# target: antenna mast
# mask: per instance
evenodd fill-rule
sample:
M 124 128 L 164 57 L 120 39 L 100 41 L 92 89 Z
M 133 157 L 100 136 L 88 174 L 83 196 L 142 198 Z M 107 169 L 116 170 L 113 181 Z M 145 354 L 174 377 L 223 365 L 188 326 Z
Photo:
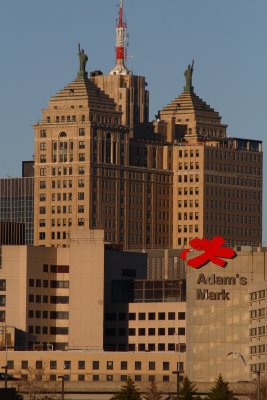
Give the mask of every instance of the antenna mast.
M 123 9 L 123 0 L 120 0 L 119 18 L 116 23 L 116 65 L 109 74 L 114 75 L 127 75 L 130 73 L 125 64 L 126 59 L 127 55 L 128 39 L 127 24 L 124 20 Z

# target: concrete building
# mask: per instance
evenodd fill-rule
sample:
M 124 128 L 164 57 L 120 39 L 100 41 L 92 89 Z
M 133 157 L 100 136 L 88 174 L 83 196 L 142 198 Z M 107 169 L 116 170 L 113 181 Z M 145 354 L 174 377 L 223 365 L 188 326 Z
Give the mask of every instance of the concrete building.
M 249 314 L 249 324 L 250 322 L 249 331 L 250 338 L 249 347 L 249 356 L 250 372 L 252 376 L 259 371 L 263 379 L 266 379 L 267 369 L 267 326 L 266 322 L 267 314 L 266 308 L 267 294 L 267 284 L 265 280 L 264 281 L 255 283 L 250 287 L 249 294 L 250 305 Z
M 99 350 L 103 350 L 104 280 L 104 251 L 103 232 L 94 230 L 89 235 L 85 235 L 83 231 L 76 232 L 68 249 L 62 249 L 27 246 L 2 246 L 1 282 L 2 286 L 2 292 L 1 321 L 8 326 L 14 326 L 18 329 L 28 334 L 28 342 L 26 348 L 30 349 L 44 347 L 49 343 L 54 349 L 64 350 L 70 347 L 90 347 Z M 88 301 L 88 293 L 90 293 L 90 301 Z
M 266 254 L 265 249 L 245 247 L 236 252 L 237 256 L 233 259 L 228 261 L 225 268 L 218 267 L 210 262 L 198 270 L 187 266 L 187 316 L 186 320 L 187 328 L 187 373 L 194 382 L 213 382 L 220 373 L 228 382 L 251 381 L 250 372 L 256 370 L 258 363 L 264 363 L 264 358 L 260 360 L 264 354 L 257 353 L 262 348 L 256 347 L 256 352 L 251 354 L 254 345 L 260 346 L 263 338 L 258 337 L 258 326 L 264 325 L 264 320 L 260 319 L 259 315 L 265 312 L 263 296 L 262 305 L 259 297 L 252 302 L 253 293 L 260 293 L 266 279 Z M 194 257 L 198 254 L 192 252 L 189 257 Z M 250 335 L 255 332 L 250 330 L 257 327 L 255 335 Z M 254 311 L 257 316 L 252 318 Z M 255 309 L 264 310 L 259 312 Z

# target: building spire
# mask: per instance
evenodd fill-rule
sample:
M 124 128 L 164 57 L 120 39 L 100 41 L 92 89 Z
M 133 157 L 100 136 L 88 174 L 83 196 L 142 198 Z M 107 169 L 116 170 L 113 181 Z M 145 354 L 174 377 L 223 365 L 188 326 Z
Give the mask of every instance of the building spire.
M 124 18 L 123 13 L 123 0 L 120 0 L 119 19 L 117 20 L 116 27 L 116 63 L 115 67 L 111 70 L 110 74 L 113 75 L 126 75 L 131 74 L 125 65 L 127 45 L 127 25 L 123 18 Z

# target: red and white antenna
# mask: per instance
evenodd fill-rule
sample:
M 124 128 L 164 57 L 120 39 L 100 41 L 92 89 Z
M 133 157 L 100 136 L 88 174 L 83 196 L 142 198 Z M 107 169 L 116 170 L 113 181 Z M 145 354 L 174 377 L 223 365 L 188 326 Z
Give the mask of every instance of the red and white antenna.
M 128 39 L 127 24 L 124 20 L 123 11 L 123 0 L 120 0 L 119 19 L 117 20 L 116 27 L 116 66 L 111 70 L 110 74 L 113 75 L 127 75 L 130 73 L 126 66 L 125 67 L 125 63 L 127 56 Z

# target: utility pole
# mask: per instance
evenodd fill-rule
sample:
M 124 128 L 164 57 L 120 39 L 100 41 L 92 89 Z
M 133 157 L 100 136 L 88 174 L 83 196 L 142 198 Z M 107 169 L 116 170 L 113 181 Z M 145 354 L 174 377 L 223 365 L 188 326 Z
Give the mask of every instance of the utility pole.
M 176 374 L 177 378 L 176 383 L 176 399 L 179 400 L 179 393 L 180 385 L 179 387 L 180 377 L 180 370 L 179 372 L 180 365 L 178 365 L 177 371 L 172 371 L 172 374 Z

